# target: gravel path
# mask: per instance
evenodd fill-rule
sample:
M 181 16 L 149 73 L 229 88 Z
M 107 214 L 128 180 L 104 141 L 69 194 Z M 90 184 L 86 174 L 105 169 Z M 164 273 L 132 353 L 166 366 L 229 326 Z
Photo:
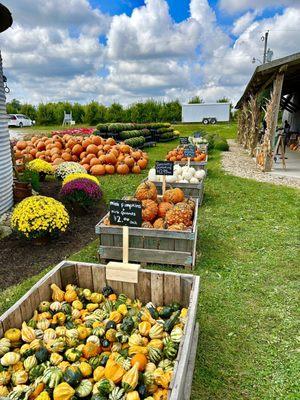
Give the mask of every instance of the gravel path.
M 275 176 L 269 173 L 264 173 L 258 169 L 255 162 L 244 149 L 243 149 L 233 140 L 227 140 L 230 147 L 230 152 L 223 152 L 222 162 L 222 166 L 225 171 L 226 172 L 235 176 L 237 176 L 250 179 L 254 179 L 261 182 L 265 182 L 292 187 L 295 188 L 300 188 L 300 179 L 284 177 Z

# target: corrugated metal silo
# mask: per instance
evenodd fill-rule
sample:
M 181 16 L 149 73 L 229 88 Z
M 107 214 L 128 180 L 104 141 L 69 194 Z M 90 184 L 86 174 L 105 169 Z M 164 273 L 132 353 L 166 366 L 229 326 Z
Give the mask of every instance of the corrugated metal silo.
M 6 102 L 3 79 L 1 51 L 0 53 L 0 215 L 9 210 L 13 203 L 13 192 L 12 188 L 13 180 L 13 175 L 11 155 L 8 126 L 8 117 L 6 113 Z M 2 32 L 11 26 L 12 22 L 12 18 L 8 9 L 0 3 L 0 32 Z

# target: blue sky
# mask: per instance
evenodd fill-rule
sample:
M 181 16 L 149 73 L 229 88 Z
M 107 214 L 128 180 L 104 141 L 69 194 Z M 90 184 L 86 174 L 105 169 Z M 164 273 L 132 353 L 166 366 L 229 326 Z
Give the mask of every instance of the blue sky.
M 10 96 L 30 102 L 69 100 L 84 103 L 94 99 L 106 104 L 116 101 L 126 104 L 153 97 L 159 100 L 178 99 L 184 102 L 197 94 L 206 101 L 212 101 L 225 96 L 236 102 L 242 93 L 257 64 L 252 64 L 253 57 L 261 60 L 263 51 L 262 34 L 270 29 L 269 45 L 274 52 L 275 59 L 300 51 L 300 0 L 72 0 L 72 8 L 68 1 L 50 0 L 2 0 L 11 9 L 14 19 L 13 27 L 1 35 L 1 47 L 5 73 L 8 78 L 11 90 Z

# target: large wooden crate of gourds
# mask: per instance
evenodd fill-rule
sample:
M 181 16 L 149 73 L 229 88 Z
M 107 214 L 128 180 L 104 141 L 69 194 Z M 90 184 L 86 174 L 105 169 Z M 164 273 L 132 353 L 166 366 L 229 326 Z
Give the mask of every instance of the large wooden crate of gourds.
M 182 266 L 188 269 L 192 269 L 195 265 L 197 250 L 197 224 L 199 200 L 194 198 L 195 203 L 195 207 L 193 219 L 193 223 L 190 230 L 180 231 L 172 231 L 165 229 L 133 228 L 129 226 L 129 262 L 137 262 L 145 266 L 148 264 L 157 264 Z M 123 257 L 123 232 L 122 227 L 114 225 L 106 225 L 104 221 L 110 218 L 108 212 L 95 227 L 96 234 L 99 234 L 100 243 L 98 252 L 101 263 L 105 263 L 110 260 L 122 261 Z
M 47 301 L 53 301 L 51 286 L 54 284 L 63 289 L 68 285 L 74 285 L 95 292 L 101 293 L 103 288 L 110 286 L 117 295 L 123 293 L 131 299 L 138 299 L 144 304 L 152 302 L 155 307 L 177 303 L 182 307 L 188 308 L 185 324 L 173 370 L 172 378 L 169 384 L 167 395 L 168 400 L 186 400 L 190 398 L 192 380 L 199 329 L 196 316 L 200 280 L 198 276 L 161 271 L 142 270 L 138 271 L 138 283 L 125 283 L 106 280 L 106 266 L 98 264 L 80 263 L 68 261 L 63 261 L 55 267 L 35 284 L 25 295 L 0 317 L 0 339 L 4 336 L 10 328 L 21 328 L 24 321 L 30 321 L 33 317 L 34 311 Z

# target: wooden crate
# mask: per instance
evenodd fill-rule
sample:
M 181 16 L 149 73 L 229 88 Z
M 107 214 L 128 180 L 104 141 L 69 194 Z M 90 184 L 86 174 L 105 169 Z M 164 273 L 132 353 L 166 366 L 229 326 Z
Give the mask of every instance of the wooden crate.
M 148 264 L 164 264 L 180 266 L 190 269 L 195 266 L 197 237 L 198 199 L 192 199 L 196 202 L 195 207 L 194 219 L 191 231 L 175 231 L 129 227 L 129 262 L 137 262 L 144 266 Z M 108 260 L 122 261 L 123 253 L 122 241 L 123 237 L 122 231 L 122 227 L 106 225 L 103 223 L 104 219 L 110 217 L 108 212 L 95 227 L 96 234 L 100 236 L 100 245 L 98 250 L 100 262 L 106 264 Z
M 207 158 L 208 156 L 206 154 L 206 160 L 204 161 L 199 162 L 191 161 L 189 165 L 197 170 L 204 169 L 206 172 L 207 168 Z M 175 164 L 179 164 L 181 166 L 186 166 L 187 164 L 187 162 L 185 160 L 184 162 L 180 161 L 175 161 Z
M 198 206 L 202 206 L 201 205 L 203 201 L 204 191 L 204 180 L 203 180 L 196 184 L 188 183 L 181 183 L 177 182 L 173 183 L 167 183 L 166 186 L 167 189 L 172 188 L 179 188 L 184 192 L 185 196 L 195 198 L 193 199 L 198 199 Z M 162 195 L 162 182 L 153 182 L 155 185 L 157 189 L 159 195 Z M 146 177 L 143 181 L 143 182 L 148 180 Z
M 69 283 L 95 291 L 100 291 L 108 283 L 117 293 L 121 292 L 132 298 L 138 298 L 145 303 L 151 301 L 157 306 L 170 303 L 174 301 L 179 302 L 182 306 L 189 307 L 187 322 L 185 326 L 183 339 L 180 344 L 178 355 L 175 364 L 174 373 L 169 392 L 169 400 L 186 400 L 190 398 L 191 382 L 195 359 L 195 352 L 197 344 L 199 328 L 196 322 L 196 317 L 200 279 L 196 276 L 162 271 L 139 270 L 139 283 L 133 284 L 105 280 L 105 265 L 63 261 L 55 267 L 32 287 L 19 301 L 0 317 L 0 339 L 6 330 L 12 327 L 21 327 L 21 323 L 30 319 L 41 301 L 51 300 L 50 284 L 55 283 L 61 287 L 65 287 Z

